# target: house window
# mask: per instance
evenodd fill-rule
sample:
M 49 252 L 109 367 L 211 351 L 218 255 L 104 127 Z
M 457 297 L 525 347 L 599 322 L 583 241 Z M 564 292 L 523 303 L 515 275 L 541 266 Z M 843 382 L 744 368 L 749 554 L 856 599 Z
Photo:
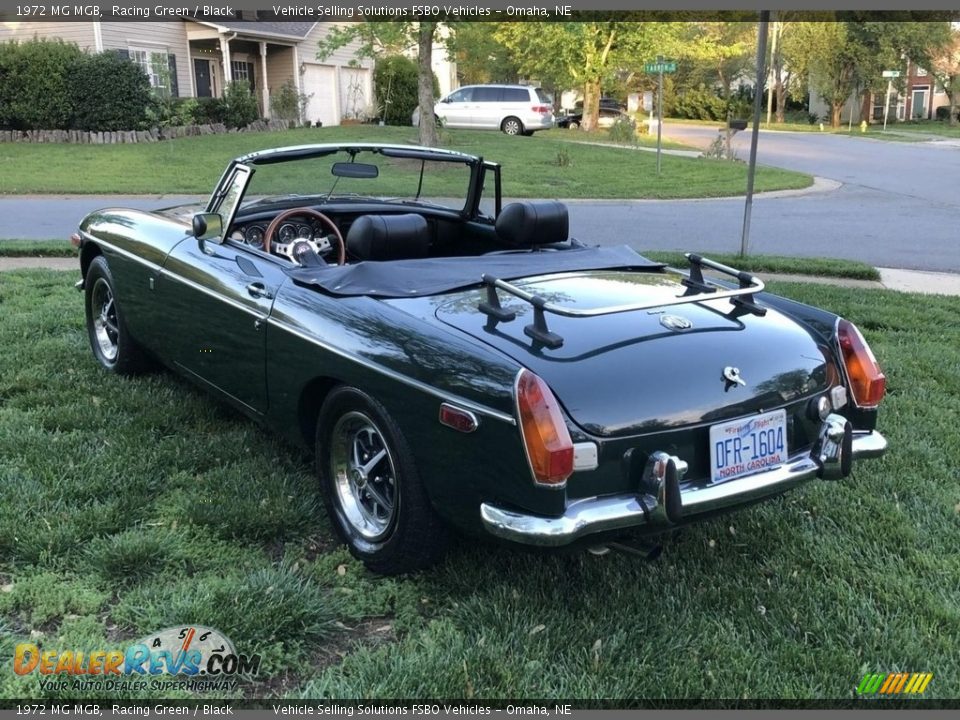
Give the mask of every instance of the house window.
M 129 52 L 130 59 L 139 65 L 150 81 L 151 87 L 162 94 L 168 94 L 171 88 L 170 67 L 166 49 L 161 50 L 130 47 Z
M 255 89 L 255 79 L 253 63 L 242 61 L 231 61 L 231 72 L 233 81 L 243 81 L 247 82 L 252 93 Z
M 927 76 L 928 73 L 926 69 L 919 67 L 921 66 L 916 66 L 915 69 L 915 75 L 918 77 L 923 77 Z

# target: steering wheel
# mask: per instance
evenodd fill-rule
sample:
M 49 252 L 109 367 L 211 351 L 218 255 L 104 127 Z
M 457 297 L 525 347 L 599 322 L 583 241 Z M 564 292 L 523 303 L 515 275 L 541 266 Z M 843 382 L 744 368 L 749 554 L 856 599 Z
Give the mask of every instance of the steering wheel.
M 296 215 L 313 217 L 331 230 L 339 244 L 338 251 L 337 265 L 344 265 L 346 261 L 346 250 L 344 238 L 336 224 L 327 215 L 308 207 L 288 209 L 282 212 L 273 219 L 264 232 L 263 241 L 263 248 L 266 253 L 271 253 L 271 245 L 274 235 L 282 224 L 291 217 Z

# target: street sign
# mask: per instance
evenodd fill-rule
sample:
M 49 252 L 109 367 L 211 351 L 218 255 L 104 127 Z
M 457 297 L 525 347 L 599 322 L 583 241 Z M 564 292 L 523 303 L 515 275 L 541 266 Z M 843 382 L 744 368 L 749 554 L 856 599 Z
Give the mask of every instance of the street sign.
M 660 61 L 662 62 L 645 63 L 644 69 L 646 73 L 654 74 L 661 73 L 672 73 L 676 72 L 677 68 L 676 62 L 670 61 Z
M 887 70 L 882 72 L 882 78 L 896 78 L 901 76 L 901 72 L 893 70 Z

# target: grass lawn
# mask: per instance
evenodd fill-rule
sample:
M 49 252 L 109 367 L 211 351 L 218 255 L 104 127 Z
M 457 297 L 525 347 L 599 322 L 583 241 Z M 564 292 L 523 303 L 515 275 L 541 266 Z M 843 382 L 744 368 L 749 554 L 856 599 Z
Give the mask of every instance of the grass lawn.
M 256 150 L 285 145 L 353 140 L 416 143 L 415 128 L 364 126 L 353 126 L 294 130 L 271 133 L 239 133 L 187 138 L 151 144 L 109 145 L 30 144 L 6 143 L 0 146 L 0 157 L 4 170 L 0 177 L 0 193 L 105 193 L 140 194 L 209 193 L 230 159 Z M 655 176 L 656 154 L 619 147 L 606 147 L 570 142 L 555 136 L 509 137 L 497 132 L 444 130 L 441 145 L 503 163 L 503 194 L 509 197 L 578 198 L 693 198 L 744 194 L 746 185 L 746 164 L 663 156 L 661 177 Z M 762 166 L 756 172 L 756 191 L 809 187 L 813 179 L 808 175 Z
M 555 128 L 550 130 L 538 132 L 538 136 L 553 139 L 584 143 L 602 143 L 623 147 L 623 145 L 610 139 L 609 129 L 599 129 L 587 132 L 581 129 L 572 129 Z M 636 134 L 634 144 L 639 147 L 652 148 L 657 147 L 657 138 L 655 130 L 652 134 Z M 678 142 L 662 138 L 662 149 L 697 150 L 697 148 Z
M 255 682 L 239 685 L 247 697 L 280 696 L 319 698 L 821 698 L 850 699 L 864 672 L 911 671 L 935 673 L 925 696 L 956 699 L 960 678 L 960 471 L 954 460 L 960 453 L 959 299 L 781 283 L 774 291 L 840 312 L 860 324 L 887 374 L 889 391 L 880 420 L 892 448 L 885 458 L 857 466 L 854 477 L 837 483 L 816 483 L 750 510 L 688 529 L 668 541 L 661 560 L 649 564 L 627 555 L 538 555 L 463 539 L 437 568 L 412 577 L 385 580 L 370 575 L 331 540 L 308 461 L 243 418 L 164 372 L 132 380 L 107 376 L 93 365 L 82 321 L 82 298 L 72 287 L 75 273 L 25 271 L 0 274 L 0 347 L 0 575 L 0 655 L 10 659 L 15 643 L 31 639 L 49 648 L 108 649 L 166 626 L 188 622 L 211 625 L 231 637 L 240 652 L 263 654 L 263 670 Z M 44 697 L 35 676 L 0 673 L 0 698 Z
M 949 138 L 960 138 L 960 125 L 951 125 L 945 121 L 911 121 L 907 122 L 900 122 L 892 124 L 888 124 L 888 130 L 896 132 L 913 133 L 918 133 L 941 136 Z

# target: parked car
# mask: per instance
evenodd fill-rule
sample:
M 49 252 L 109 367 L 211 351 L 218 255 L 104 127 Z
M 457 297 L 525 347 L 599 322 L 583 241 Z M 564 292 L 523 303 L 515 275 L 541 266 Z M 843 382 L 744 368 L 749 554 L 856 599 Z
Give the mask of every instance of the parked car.
M 601 106 L 599 110 L 598 127 L 603 128 L 609 128 L 618 121 L 625 122 L 635 126 L 635 120 L 628 114 L 618 109 L 612 109 Z M 569 129 L 578 129 L 582 123 L 583 114 L 581 109 L 581 111 L 557 118 L 556 125 L 558 128 Z
M 627 247 L 590 247 L 569 237 L 567 207 L 556 201 L 501 203 L 500 165 L 462 153 L 409 146 L 350 143 L 291 147 L 255 152 L 230 162 L 207 202 L 159 210 L 103 209 L 84 217 L 76 234 L 87 329 L 94 357 L 105 371 L 130 375 L 158 361 L 291 441 L 314 451 L 320 493 L 338 537 L 374 572 L 397 573 L 422 567 L 438 557 L 449 527 L 531 546 L 601 545 L 628 532 L 633 538 L 658 534 L 780 494 L 808 480 L 845 478 L 857 460 L 883 455 L 887 442 L 875 428 L 886 380 L 862 335 L 849 320 L 766 292 L 760 278 L 692 254 L 685 270 L 650 261 Z
M 519 85 L 472 85 L 459 88 L 440 100 L 435 107 L 435 114 L 444 127 L 500 130 L 509 135 L 532 135 L 534 131 L 552 128 L 554 123 L 552 101 L 541 88 Z M 419 125 L 419 114 L 415 113 L 413 125 Z

